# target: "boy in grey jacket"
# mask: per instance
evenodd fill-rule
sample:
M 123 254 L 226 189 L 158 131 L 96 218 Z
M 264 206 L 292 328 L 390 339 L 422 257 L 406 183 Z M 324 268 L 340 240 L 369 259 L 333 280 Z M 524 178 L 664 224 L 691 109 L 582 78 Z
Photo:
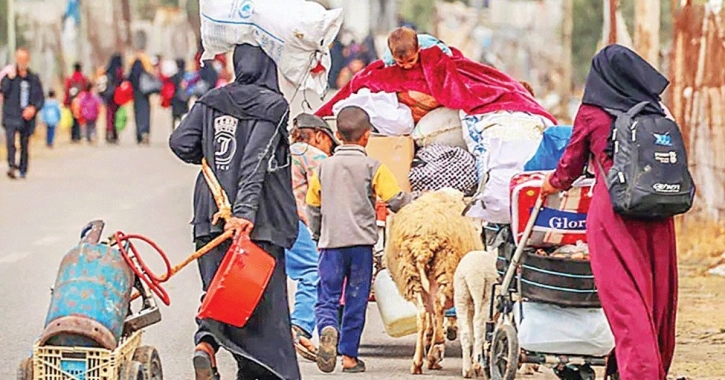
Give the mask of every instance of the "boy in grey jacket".
M 381 198 L 394 213 L 411 201 L 412 196 L 401 190 L 389 168 L 367 155 L 365 150 L 372 128 L 368 114 L 359 107 L 349 106 L 340 111 L 337 120 L 337 136 L 343 143 L 332 156 L 321 163 L 315 176 L 311 177 L 307 197 L 309 226 L 321 252 L 318 266 L 320 277 L 316 310 L 317 327 L 320 332 L 320 345 L 317 358 L 317 364 L 321 371 L 329 373 L 335 369 L 338 345 L 342 356 L 343 373 L 365 372 L 365 363 L 358 359 L 358 352 L 372 280 L 373 248 L 378 239 L 375 208 L 376 197 Z M 345 280 L 345 303 L 341 331 L 338 322 L 337 314 Z

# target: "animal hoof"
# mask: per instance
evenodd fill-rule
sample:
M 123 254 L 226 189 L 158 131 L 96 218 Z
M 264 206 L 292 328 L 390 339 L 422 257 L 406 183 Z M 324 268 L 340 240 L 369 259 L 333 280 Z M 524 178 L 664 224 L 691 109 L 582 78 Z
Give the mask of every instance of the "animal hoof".
M 462 373 L 463 377 L 469 379 L 467 378 L 472 378 L 474 374 L 474 371 L 471 369 L 466 370 L 464 369 Z
M 442 366 L 437 362 L 429 361 L 428 365 L 428 369 L 431 370 L 441 370 L 442 368 Z
M 411 367 L 411 374 L 415 375 L 419 375 L 422 374 L 422 363 L 418 365 L 414 364 Z
M 475 363 L 473 366 L 473 371 L 476 377 L 484 376 L 483 375 L 483 370 L 482 366 L 478 363 Z

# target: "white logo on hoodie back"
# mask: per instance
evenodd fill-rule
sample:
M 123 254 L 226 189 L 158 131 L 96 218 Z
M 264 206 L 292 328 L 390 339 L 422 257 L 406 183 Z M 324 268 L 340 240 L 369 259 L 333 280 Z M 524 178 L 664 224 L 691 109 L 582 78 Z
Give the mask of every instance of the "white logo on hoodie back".
M 214 134 L 215 164 L 216 170 L 224 171 L 228 170 L 237 149 L 235 135 L 239 120 L 231 116 L 226 115 L 218 117 L 214 120 Z

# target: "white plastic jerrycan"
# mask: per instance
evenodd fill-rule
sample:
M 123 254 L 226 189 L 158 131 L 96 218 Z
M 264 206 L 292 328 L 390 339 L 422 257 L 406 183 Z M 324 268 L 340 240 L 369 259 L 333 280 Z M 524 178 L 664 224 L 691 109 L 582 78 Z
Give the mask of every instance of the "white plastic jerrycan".
M 415 304 L 406 300 L 400 294 L 387 269 L 383 269 L 377 274 L 373 285 L 374 289 L 376 302 L 387 334 L 392 337 L 401 337 L 413 334 L 417 332 L 417 309 Z

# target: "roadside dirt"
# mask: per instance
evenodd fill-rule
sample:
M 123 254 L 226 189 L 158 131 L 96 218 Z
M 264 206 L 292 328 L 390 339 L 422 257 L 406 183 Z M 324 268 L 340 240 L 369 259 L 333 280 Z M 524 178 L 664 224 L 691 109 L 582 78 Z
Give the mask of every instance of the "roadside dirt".
M 725 379 L 725 278 L 700 274 L 702 266 L 698 265 L 680 265 L 680 282 L 677 333 L 677 346 L 673 366 L 670 372 L 675 378 L 685 376 L 689 379 L 701 379 L 706 380 Z

